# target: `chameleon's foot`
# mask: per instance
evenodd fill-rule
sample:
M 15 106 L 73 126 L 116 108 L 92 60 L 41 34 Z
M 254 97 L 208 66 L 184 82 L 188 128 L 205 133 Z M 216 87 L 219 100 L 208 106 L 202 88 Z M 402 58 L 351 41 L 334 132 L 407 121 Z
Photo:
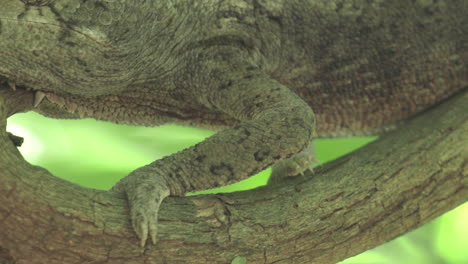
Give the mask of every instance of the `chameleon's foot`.
M 272 166 L 272 172 L 270 177 L 268 183 L 274 182 L 281 178 L 295 176 L 299 175 L 303 175 L 306 170 L 313 171 L 313 166 L 319 162 L 315 157 L 312 142 L 308 147 L 301 152 L 295 155 L 288 159 L 280 161 Z
M 141 247 L 144 247 L 149 235 L 154 245 L 156 244 L 157 238 L 157 223 L 159 210 L 161 203 L 169 194 L 169 189 L 164 180 L 138 170 L 133 172 L 123 179 L 112 188 L 113 191 L 123 191 L 126 193 L 130 208 L 130 215 L 133 228 L 139 239 Z

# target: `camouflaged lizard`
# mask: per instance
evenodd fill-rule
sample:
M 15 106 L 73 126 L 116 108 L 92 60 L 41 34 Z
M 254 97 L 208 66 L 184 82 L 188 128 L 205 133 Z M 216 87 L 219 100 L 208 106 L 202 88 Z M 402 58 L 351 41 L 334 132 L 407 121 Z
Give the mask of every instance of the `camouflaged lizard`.
M 158 210 L 162 200 L 167 196 L 229 184 L 246 178 L 272 165 L 276 168 L 293 168 L 276 174 L 296 174 L 308 168 L 312 159 L 309 147 L 312 138 L 378 134 L 392 128 L 403 120 L 450 96 L 468 85 L 468 0 L 303 0 L 212 0 L 200 1 L 178 0 L 155 1 L 133 0 L 0 0 L 0 77 L 14 89 L 26 89 L 35 93 L 34 110 L 47 116 L 59 118 L 75 118 L 86 117 L 134 125 L 154 126 L 169 122 L 220 130 L 217 134 L 194 146 L 135 170 L 117 184 L 113 189 L 126 192 L 129 201 L 133 226 L 143 246 L 149 236 L 156 242 Z

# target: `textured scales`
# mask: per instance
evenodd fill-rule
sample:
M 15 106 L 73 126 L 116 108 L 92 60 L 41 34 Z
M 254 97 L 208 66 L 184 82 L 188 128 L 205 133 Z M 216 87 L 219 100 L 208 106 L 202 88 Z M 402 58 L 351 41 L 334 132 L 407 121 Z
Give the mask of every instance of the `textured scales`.
M 119 123 L 152 126 L 170 122 L 222 130 L 201 143 L 136 170 L 120 181 L 113 189 L 126 192 L 130 203 L 132 224 L 143 245 L 149 235 L 156 242 L 157 218 L 160 202 L 169 195 L 181 195 L 188 191 L 211 188 L 239 181 L 272 165 L 297 155 L 299 163 L 311 157 L 304 156 L 313 137 L 364 135 L 375 134 L 393 127 L 399 122 L 440 101 L 468 85 L 468 2 L 464 0 L 304 0 L 212 0 L 200 1 L 178 0 L 157 1 L 129 0 L 0 0 L 0 80 L 5 80 L 11 89 L 32 89 L 36 94 L 34 110 L 48 116 L 60 118 L 90 117 Z

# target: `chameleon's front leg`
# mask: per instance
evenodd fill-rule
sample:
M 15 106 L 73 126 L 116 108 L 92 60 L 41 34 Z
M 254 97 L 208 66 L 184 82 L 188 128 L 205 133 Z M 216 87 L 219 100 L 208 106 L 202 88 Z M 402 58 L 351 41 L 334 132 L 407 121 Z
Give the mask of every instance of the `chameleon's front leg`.
M 246 178 L 268 167 L 277 162 L 288 158 L 306 148 L 311 141 L 314 129 L 314 115 L 309 106 L 298 96 L 286 87 L 259 70 L 256 65 L 248 61 L 233 63 L 234 57 L 241 57 L 234 52 L 220 55 L 223 60 L 217 61 L 214 55 L 207 65 L 201 65 L 203 77 L 194 81 L 196 86 L 191 92 L 194 99 L 215 111 L 221 111 L 241 121 L 239 125 L 219 132 L 201 143 L 136 170 L 120 182 L 116 187 L 126 191 L 130 203 L 132 224 L 143 246 L 149 233 L 153 241 L 156 242 L 157 215 L 162 200 L 169 195 L 182 195 L 189 191 L 207 189 L 233 183 Z M 224 59 L 230 56 L 229 64 Z

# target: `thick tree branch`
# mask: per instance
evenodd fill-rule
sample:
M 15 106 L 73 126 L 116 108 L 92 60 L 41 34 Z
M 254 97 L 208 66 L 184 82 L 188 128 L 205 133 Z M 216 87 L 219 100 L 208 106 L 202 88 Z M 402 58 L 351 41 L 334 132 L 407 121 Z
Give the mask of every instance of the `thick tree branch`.
M 0 263 L 61 263 L 229 263 L 237 256 L 245 256 L 249 263 L 334 263 L 386 242 L 421 225 L 466 201 L 468 197 L 468 93 L 463 93 L 415 118 L 397 130 L 353 153 L 317 169 L 314 175 L 285 180 L 275 185 L 239 193 L 168 198 L 162 206 L 158 245 L 140 249 L 130 225 L 126 200 L 120 194 L 84 188 L 57 178 L 45 170 L 25 162 L 5 131 L 6 117 L 17 110 L 19 105 L 31 103 L 30 93 L 12 96 L 10 91 L 0 88 L 0 225 Z

